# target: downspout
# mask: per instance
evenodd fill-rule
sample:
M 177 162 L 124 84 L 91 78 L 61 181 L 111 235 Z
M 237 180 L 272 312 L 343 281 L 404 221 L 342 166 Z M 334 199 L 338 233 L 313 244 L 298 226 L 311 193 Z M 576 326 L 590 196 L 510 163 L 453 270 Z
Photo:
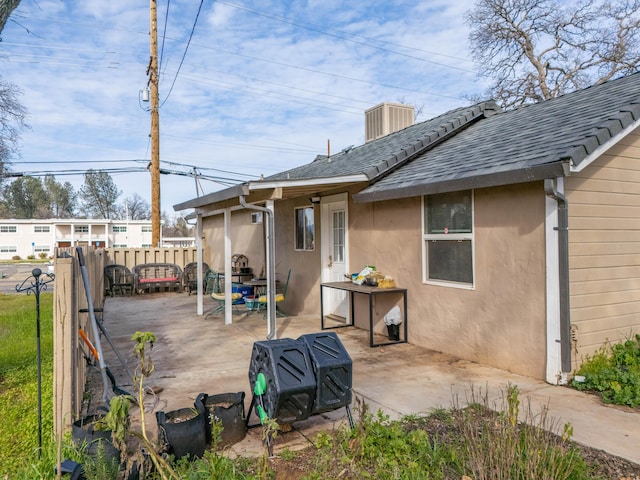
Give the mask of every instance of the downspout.
M 566 197 L 556 189 L 556 183 L 554 179 L 544 179 L 544 189 L 547 196 L 557 202 L 558 210 L 558 226 L 553 229 L 557 231 L 558 249 L 559 296 L 561 363 L 562 373 L 567 373 L 571 371 L 571 343 L 570 320 L 569 277 L 569 257 L 568 226 L 568 203 Z
M 275 292 L 275 267 L 274 223 L 273 212 L 268 208 L 247 203 L 244 195 L 239 195 L 239 204 L 248 209 L 263 212 L 266 217 L 266 230 L 265 235 L 266 257 L 267 289 L 267 315 L 268 325 L 267 340 L 271 340 L 276 338 L 276 315 Z

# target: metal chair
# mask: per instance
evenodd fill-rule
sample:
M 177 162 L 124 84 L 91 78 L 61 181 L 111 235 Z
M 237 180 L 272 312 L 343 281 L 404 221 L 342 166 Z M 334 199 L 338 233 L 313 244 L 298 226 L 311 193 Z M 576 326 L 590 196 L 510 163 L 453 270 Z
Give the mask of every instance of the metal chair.
M 198 280 L 197 275 L 197 262 L 192 262 L 187 264 L 184 268 L 184 283 L 185 287 L 188 291 L 188 294 L 191 295 L 192 291 L 197 291 Z M 203 262 L 202 266 L 205 273 L 203 276 L 203 285 L 207 286 L 206 285 L 206 274 L 209 269 L 208 264 Z
M 291 274 L 291 269 L 289 269 L 286 281 L 283 288 L 281 292 L 276 292 L 275 298 L 276 306 L 276 316 L 285 317 L 287 316 L 281 309 L 278 304 L 284 301 L 285 299 Z M 261 295 L 258 300 L 259 309 L 265 308 L 265 316 L 267 312 L 268 300 L 267 295 Z
M 224 313 L 225 307 L 225 303 L 224 278 L 219 273 L 209 270 L 207 273 L 206 279 L 207 289 L 211 288 L 210 297 L 217 303 L 216 307 L 206 314 L 205 319 L 211 316 L 215 316 L 220 313 Z M 237 311 L 237 305 L 243 302 L 243 297 L 241 293 L 237 292 L 231 292 L 231 300 L 233 308 Z

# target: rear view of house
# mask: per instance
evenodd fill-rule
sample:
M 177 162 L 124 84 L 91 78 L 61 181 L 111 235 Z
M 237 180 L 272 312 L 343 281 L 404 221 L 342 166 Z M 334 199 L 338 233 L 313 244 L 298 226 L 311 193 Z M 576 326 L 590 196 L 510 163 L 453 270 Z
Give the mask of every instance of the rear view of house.
M 581 360 L 608 340 L 617 341 L 640 328 L 640 73 L 515 110 L 501 111 L 492 100 L 461 108 L 412 126 L 402 119 L 381 133 L 367 123 L 370 141 L 330 156 L 321 155 L 306 165 L 175 205 L 176 210 L 193 208 L 202 231 L 203 260 L 213 266 L 224 264 L 226 255 L 241 252 L 247 255 L 255 272 L 266 269 L 264 224 L 251 206 L 273 211 L 276 271 L 293 273 L 283 309 L 290 314 L 320 314 L 320 284 L 341 279 L 371 263 L 407 290 L 408 342 L 551 382 L 561 384 Z M 342 295 L 325 297 L 323 309 L 338 317 L 350 315 Z M 374 330 L 382 332 L 389 305 L 381 301 L 374 305 Z M 384 104 L 374 109 L 376 119 L 401 111 L 400 105 Z M 357 327 L 369 328 L 369 321 L 353 318 Z

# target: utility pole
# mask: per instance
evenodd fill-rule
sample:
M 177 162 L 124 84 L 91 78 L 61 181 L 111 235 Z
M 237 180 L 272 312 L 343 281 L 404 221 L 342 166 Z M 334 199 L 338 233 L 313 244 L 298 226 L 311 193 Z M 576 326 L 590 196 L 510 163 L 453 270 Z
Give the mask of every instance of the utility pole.
M 151 200 L 152 206 L 151 210 L 152 224 L 152 244 L 155 248 L 160 246 L 160 178 L 159 155 L 159 107 L 158 76 L 158 56 L 157 33 L 157 5 L 156 0 L 150 0 L 150 53 L 151 57 L 148 71 L 150 88 L 151 138 Z

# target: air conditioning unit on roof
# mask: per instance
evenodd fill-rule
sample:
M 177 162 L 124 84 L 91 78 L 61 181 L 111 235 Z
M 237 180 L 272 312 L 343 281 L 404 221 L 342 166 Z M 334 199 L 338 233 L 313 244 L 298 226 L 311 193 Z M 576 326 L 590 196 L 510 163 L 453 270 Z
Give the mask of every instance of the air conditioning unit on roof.
M 414 124 L 414 107 L 407 105 L 394 103 L 384 102 L 365 111 L 365 141 L 368 142 L 395 132 Z

